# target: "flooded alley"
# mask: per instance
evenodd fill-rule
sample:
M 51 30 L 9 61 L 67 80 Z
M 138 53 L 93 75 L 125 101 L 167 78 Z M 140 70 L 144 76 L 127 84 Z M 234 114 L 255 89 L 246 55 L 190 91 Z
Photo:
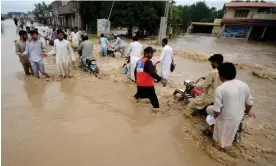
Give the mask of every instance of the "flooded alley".
M 176 71 L 171 74 L 168 86 L 164 88 L 158 84 L 156 89 L 163 114 L 152 114 L 150 102 L 145 99 L 139 103 L 135 103 L 128 98 L 136 92 L 136 86 L 124 76 L 122 66 L 125 60 L 119 57 L 113 58 L 109 57 L 99 58 L 98 42 L 94 42 L 95 46 L 93 51 L 100 68 L 100 79 L 77 69 L 73 71 L 73 78 L 61 80 L 56 77 L 55 57 L 44 57 L 45 70 L 53 77 L 37 79 L 25 76 L 18 58 L 15 54 L 14 40 L 18 39 L 15 26 L 12 20 L 4 20 L 2 24 L 3 32 L 1 37 L 2 55 L 2 147 L 2 165 L 7 166 L 76 166 L 74 165 L 85 166 L 89 165 L 102 166 L 118 165 L 123 166 L 169 166 L 195 166 L 234 165 L 276 165 L 276 126 L 274 122 L 276 118 L 275 111 L 276 86 L 275 81 L 254 76 L 249 68 L 241 68 L 238 72 L 238 78 L 247 83 L 251 89 L 254 100 L 253 110 L 256 114 L 256 119 L 245 118 L 245 130 L 243 134 L 242 143 L 235 144 L 229 152 L 219 152 L 213 146 L 211 140 L 201 134 L 201 130 L 205 128 L 204 118 L 183 115 L 185 108 L 184 104 L 173 99 L 172 94 L 175 88 L 182 87 L 184 79 L 194 79 L 206 75 L 211 68 L 210 64 L 203 60 L 197 60 L 183 56 L 187 52 L 208 55 L 215 53 L 223 53 L 228 61 L 238 62 L 248 64 L 257 64 L 267 68 L 276 69 L 276 46 L 263 44 L 240 42 L 239 47 L 233 47 L 234 40 L 226 40 L 207 37 L 193 36 L 184 36 L 174 39 L 170 43 L 176 51 Z M 152 45 L 158 49 L 154 62 L 159 58 L 161 46 Z M 147 46 L 147 41 L 142 43 Z

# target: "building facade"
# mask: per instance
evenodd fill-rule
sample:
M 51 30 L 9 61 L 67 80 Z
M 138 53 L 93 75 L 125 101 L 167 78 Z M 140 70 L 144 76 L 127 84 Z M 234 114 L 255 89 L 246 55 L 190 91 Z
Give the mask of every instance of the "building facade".
M 218 36 L 219 32 L 220 34 L 221 28 L 221 19 L 215 19 L 213 23 L 199 22 L 192 22 L 189 28 L 188 27 L 187 33 L 202 34 L 204 34 L 212 36 Z
M 52 23 L 50 23 L 54 26 L 60 26 L 68 28 L 78 27 L 81 28 L 82 26 L 82 19 L 79 12 L 80 6 L 78 1 L 56 1 L 52 2 Z
M 245 39 L 254 40 L 276 40 L 276 3 L 258 2 L 244 1 L 246 2 L 233 2 L 225 3 L 224 8 L 224 16 L 221 22 L 223 28 L 218 37 L 229 38 Z

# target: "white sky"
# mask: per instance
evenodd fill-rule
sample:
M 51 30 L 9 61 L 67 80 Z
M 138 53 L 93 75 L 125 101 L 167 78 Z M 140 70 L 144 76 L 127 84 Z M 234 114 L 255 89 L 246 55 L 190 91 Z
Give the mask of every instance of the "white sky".
M 27 0 L 28 1 L 20 0 L 1 0 L 1 13 L 14 12 L 23 12 L 32 11 L 34 8 L 34 4 L 39 2 L 43 2 L 43 0 Z M 205 1 L 209 6 L 218 8 L 222 8 L 224 3 L 227 2 L 231 1 L 229 0 L 205 0 Z M 178 6 L 179 5 L 183 5 L 187 4 L 189 5 L 195 2 L 200 1 L 198 0 L 175 0 Z M 53 1 L 54 0 L 44 0 L 47 3 L 49 3 Z M 272 1 L 270 0 L 265 0 L 268 1 Z M 274 1 L 275 3 L 275 0 Z

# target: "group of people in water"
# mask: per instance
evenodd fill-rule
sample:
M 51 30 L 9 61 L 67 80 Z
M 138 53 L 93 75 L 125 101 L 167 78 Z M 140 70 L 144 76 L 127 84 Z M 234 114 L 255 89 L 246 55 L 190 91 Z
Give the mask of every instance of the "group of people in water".
M 186 111 L 192 112 L 206 108 L 206 112 L 214 117 L 215 121 L 204 133 L 212 137 L 215 141 L 218 148 L 223 148 L 231 146 L 239 126 L 245 114 L 255 117 L 251 110 L 253 103 L 252 97 L 248 85 L 240 80 L 236 79 L 237 72 L 234 64 L 229 62 L 223 62 L 223 55 L 219 54 L 214 54 L 208 59 L 213 69 L 206 77 L 204 81 L 198 84 L 191 85 L 204 91 L 204 93 L 191 100 L 188 105 Z M 39 72 L 48 77 L 49 77 L 44 68 L 43 56 L 56 55 L 56 65 L 59 75 L 63 77 L 71 77 L 71 72 L 75 65 L 76 60 L 74 54 L 74 49 L 77 50 L 80 56 L 78 64 L 85 63 L 85 59 L 93 58 L 93 45 L 86 33 L 80 32 L 75 28 L 69 35 L 69 40 L 66 40 L 66 34 L 62 29 L 58 29 L 52 38 L 53 42 L 53 48 L 51 52 L 46 53 L 46 45 L 40 38 L 46 38 L 48 31 L 48 27 L 43 26 L 40 34 L 37 29 L 19 30 L 20 39 L 16 43 L 16 53 L 19 57 L 26 75 L 33 75 L 39 78 Z M 154 86 L 154 82 L 161 82 L 163 86 L 166 86 L 170 74 L 174 65 L 174 56 L 172 47 L 168 45 L 168 38 L 163 38 L 162 43 L 163 49 L 159 60 L 154 65 L 151 60 L 156 50 L 150 46 L 143 49 L 143 45 L 139 43 L 137 36 L 134 36 L 125 53 L 125 47 L 123 39 L 120 35 L 114 35 L 116 39 L 116 43 L 119 45 L 118 50 L 130 58 L 130 62 L 128 65 L 128 77 L 135 82 L 137 86 L 137 92 L 133 97 L 134 100 L 148 98 L 156 112 L 160 107 Z M 102 34 L 99 41 L 102 56 L 107 56 L 107 48 L 110 43 Z M 161 75 L 157 75 L 156 66 L 160 63 Z
M 208 59 L 213 69 L 205 78 L 204 81 L 197 84 L 191 84 L 190 86 L 204 91 L 204 93 L 190 100 L 185 110 L 191 113 L 201 110 L 205 110 L 208 115 L 213 118 L 214 123 L 210 124 L 210 128 L 203 131 L 204 134 L 214 139 L 217 148 L 219 149 L 231 146 L 234 140 L 236 134 L 245 114 L 255 118 L 255 114 L 251 112 L 253 102 L 249 86 L 245 83 L 237 79 L 236 78 L 237 71 L 235 65 L 230 62 L 223 62 L 223 55 L 219 54 L 214 54 Z M 137 88 L 137 93 L 133 96 L 134 100 L 137 100 L 145 98 L 149 99 L 154 109 L 155 110 L 159 108 L 159 103 L 154 87 L 154 82 L 161 82 L 165 87 L 168 79 L 171 67 L 174 63 L 174 59 L 172 47 L 168 45 L 168 41 L 165 37 L 162 41 L 163 50 L 160 57 L 160 61 L 154 64 L 151 60 L 156 50 L 151 47 L 148 47 L 143 50 L 142 46 L 138 41 L 138 37 L 133 37 L 133 41 L 130 45 L 127 55 L 130 56 L 130 78 L 136 82 Z M 159 62 L 161 65 L 161 76 L 158 75 L 155 68 Z M 140 54 L 143 51 L 143 56 Z
M 208 129 L 204 130 L 203 134 L 213 138 L 216 143 L 216 147 L 219 149 L 231 146 L 234 140 L 236 134 L 245 114 L 255 118 L 255 114 L 251 112 L 253 102 L 249 86 L 245 83 L 237 79 L 236 78 L 237 71 L 235 65 L 229 62 L 223 62 L 223 55 L 219 54 L 214 54 L 208 59 L 213 69 L 206 77 L 204 81 L 198 84 L 193 84 L 190 86 L 203 90 L 204 93 L 190 100 L 186 110 L 191 113 L 194 111 L 201 110 L 205 108 L 207 113 L 213 118 L 213 122 Z M 151 59 L 155 51 L 152 47 L 147 47 L 144 51 L 144 56 L 137 61 L 134 74 L 137 86 L 137 93 L 133 96 L 137 100 L 141 98 L 148 98 L 151 102 L 153 108 L 159 108 L 158 100 L 155 93 L 154 84 L 154 80 L 159 81 L 165 86 L 169 70 L 165 69 L 161 67 L 161 77 L 157 75 L 154 70 L 154 66 L 150 59 Z M 160 60 L 162 64 L 162 58 L 168 58 L 167 62 L 173 62 L 173 59 L 167 57 L 171 49 L 166 49 L 167 39 L 163 39 L 162 44 L 164 46 Z M 163 54 L 166 57 L 162 57 Z

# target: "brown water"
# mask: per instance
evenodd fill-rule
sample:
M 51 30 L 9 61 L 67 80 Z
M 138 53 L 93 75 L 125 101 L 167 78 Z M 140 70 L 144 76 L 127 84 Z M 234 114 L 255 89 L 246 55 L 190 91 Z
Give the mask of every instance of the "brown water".
M 169 87 L 163 88 L 158 84 L 156 90 L 161 106 L 162 112 L 154 116 L 151 112 L 151 105 L 146 99 L 137 104 L 127 98 L 135 93 L 136 87 L 122 73 L 122 65 L 124 61 L 120 58 L 99 58 L 97 54 L 97 45 L 94 51 L 100 67 L 100 79 L 79 70 L 73 72 L 74 78 L 61 80 L 56 77 L 55 62 L 54 57 L 45 58 L 45 68 L 54 77 L 50 79 L 35 79 L 31 77 L 25 77 L 20 63 L 14 52 L 15 28 L 11 19 L 3 21 L 5 28 L 1 38 L 2 54 L 2 164 L 11 166 L 62 165 L 142 165 L 148 166 L 187 165 L 191 166 L 206 165 L 275 165 L 276 160 L 275 125 L 274 120 L 276 116 L 274 112 L 276 105 L 274 101 L 276 97 L 276 87 L 274 82 L 256 77 L 248 70 L 239 70 L 238 77 L 242 80 L 247 82 L 251 88 L 254 99 L 254 110 L 257 115 L 257 120 L 245 119 L 245 131 L 243 137 L 243 143 L 234 145 L 230 151 L 224 152 L 219 152 L 213 148 L 211 140 L 201 136 L 200 132 L 204 127 L 204 119 L 182 115 L 185 105 L 172 99 L 172 93 L 176 87 L 181 87 L 183 80 L 204 76 L 210 68 L 209 64 L 203 61 L 195 61 L 176 56 L 177 67 L 175 72 L 171 74 Z

